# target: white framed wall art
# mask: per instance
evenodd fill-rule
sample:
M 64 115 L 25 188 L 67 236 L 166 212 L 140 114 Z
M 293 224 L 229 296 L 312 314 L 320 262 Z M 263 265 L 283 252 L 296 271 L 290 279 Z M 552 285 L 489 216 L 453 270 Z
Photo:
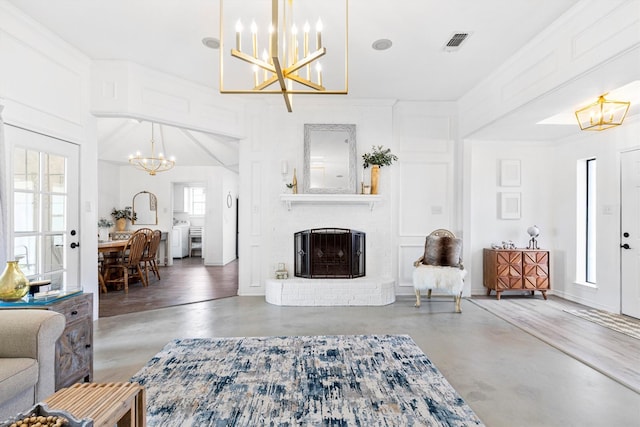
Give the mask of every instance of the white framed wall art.
M 502 192 L 500 195 L 500 219 L 520 219 L 521 213 L 521 193 L 517 192 Z
M 520 160 L 500 160 L 500 185 L 506 187 L 517 187 L 521 185 L 521 167 Z

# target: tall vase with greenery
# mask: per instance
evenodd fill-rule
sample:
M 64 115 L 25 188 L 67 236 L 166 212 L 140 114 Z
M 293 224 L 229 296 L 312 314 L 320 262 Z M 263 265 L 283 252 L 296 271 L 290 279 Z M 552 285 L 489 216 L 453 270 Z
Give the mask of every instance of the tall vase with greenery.
M 127 206 L 123 209 L 119 209 L 113 208 L 111 214 L 116 221 L 116 225 L 117 231 L 124 231 L 126 227 L 126 221 L 128 220 L 132 221 L 137 219 L 136 214 L 132 210 L 132 206 Z
M 372 151 L 369 153 L 362 154 L 364 168 L 372 167 L 371 174 L 371 194 L 378 194 L 379 167 L 390 166 L 393 162 L 398 160 L 397 156 L 391 153 L 391 149 L 387 148 L 386 149 L 381 145 L 377 146 L 372 146 Z

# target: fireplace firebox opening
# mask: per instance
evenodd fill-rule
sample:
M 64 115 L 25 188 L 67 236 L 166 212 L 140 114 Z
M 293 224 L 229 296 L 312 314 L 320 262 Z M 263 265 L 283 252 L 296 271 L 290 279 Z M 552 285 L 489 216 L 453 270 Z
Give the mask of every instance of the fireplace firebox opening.
M 294 273 L 295 277 L 312 278 L 353 278 L 364 277 L 366 261 L 365 252 L 365 233 L 361 231 L 338 228 L 321 228 L 301 231 L 294 233 L 294 246 L 295 254 Z

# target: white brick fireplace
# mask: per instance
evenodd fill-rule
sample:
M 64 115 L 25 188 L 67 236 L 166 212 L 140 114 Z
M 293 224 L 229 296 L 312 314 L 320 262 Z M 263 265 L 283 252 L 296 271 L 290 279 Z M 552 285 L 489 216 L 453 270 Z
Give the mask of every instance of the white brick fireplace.
M 378 306 L 390 304 L 395 302 L 395 281 L 391 279 L 379 279 L 364 277 L 353 279 L 314 279 L 294 278 L 283 280 L 267 280 L 265 290 L 266 301 L 271 304 L 286 306 Z
M 395 282 L 390 273 L 392 246 L 383 242 L 389 242 L 389 207 L 385 202 L 384 196 L 345 195 L 305 195 L 281 195 L 281 214 L 278 222 L 271 231 L 273 236 L 274 261 L 284 260 L 289 272 L 289 279 L 277 280 L 272 277 L 265 281 L 265 298 L 268 303 L 279 305 L 306 306 L 328 306 L 339 305 L 346 306 L 367 305 L 376 306 L 390 304 L 395 301 Z M 366 276 L 352 279 L 342 278 L 308 278 L 294 277 L 294 233 L 302 230 L 324 228 L 324 227 L 357 230 L 363 231 L 366 235 Z

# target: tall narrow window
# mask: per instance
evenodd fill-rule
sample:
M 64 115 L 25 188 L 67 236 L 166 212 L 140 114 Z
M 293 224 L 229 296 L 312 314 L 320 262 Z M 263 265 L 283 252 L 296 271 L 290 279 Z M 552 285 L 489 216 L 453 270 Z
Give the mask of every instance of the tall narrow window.
M 184 187 L 184 210 L 193 216 L 201 216 L 205 215 L 206 205 L 206 189 L 203 187 Z
M 586 282 L 596 284 L 596 158 L 586 160 L 586 166 L 585 219 L 586 228 L 585 231 L 585 278 Z

